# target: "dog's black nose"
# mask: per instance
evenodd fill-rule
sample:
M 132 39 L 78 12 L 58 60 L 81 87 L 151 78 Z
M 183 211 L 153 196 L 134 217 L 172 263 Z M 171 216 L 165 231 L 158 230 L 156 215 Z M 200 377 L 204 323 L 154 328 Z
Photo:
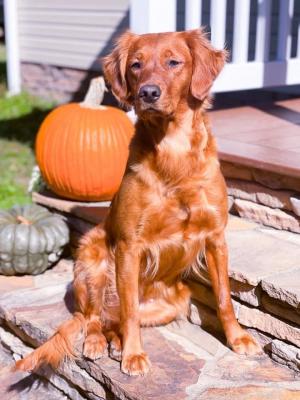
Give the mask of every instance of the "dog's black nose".
M 142 100 L 148 103 L 153 103 L 158 100 L 161 94 L 161 90 L 160 90 L 159 86 L 155 85 L 145 85 L 141 87 L 138 94 L 140 98 L 144 99 Z

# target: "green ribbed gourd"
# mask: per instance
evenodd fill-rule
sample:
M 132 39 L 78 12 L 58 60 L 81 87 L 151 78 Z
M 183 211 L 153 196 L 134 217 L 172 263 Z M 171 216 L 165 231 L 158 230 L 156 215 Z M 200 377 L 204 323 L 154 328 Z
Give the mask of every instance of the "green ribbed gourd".
M 10 210 L 0 210 L 0 274 L 9 275 L 30 274 L 34 275 L 42 273 L 50 266 L 58 260 L 62 253 L 64 247 L 69 241 L 69 231 L 68 227 L 61 217 L 38 205 L 27 205 L 23 206 L 15 206 Z

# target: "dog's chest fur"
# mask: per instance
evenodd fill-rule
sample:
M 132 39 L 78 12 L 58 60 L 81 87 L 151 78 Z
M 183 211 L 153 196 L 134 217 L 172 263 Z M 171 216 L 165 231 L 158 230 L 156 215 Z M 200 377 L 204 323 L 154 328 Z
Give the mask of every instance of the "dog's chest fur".
M 146 272 L 148 276 L 159 278 L 161 273 L 171 278 L 175 274 L 180 273 L 195 261 L 197 255 L 204 246 L 205 237 L 217 227 L 218 213 L 217 208 L 207 194 L 206 187 L 211 185 L 211 179 L 210 175 L 218 166 L 217 158 L 211 158 L 209 163 L 203 162 L 205 156 L 200 148 L 201 140 L 195 146 L 187 136 L 174 135 L 161 142 L 154 156 L 143 163 L 137 164 L 133 167 L 138 179 L 144 182 L 146 188 L 143 194 L 144 202 L 147 206 L 141 213 L 138 229 L 138 235 L 143 243 L 146 257 Z

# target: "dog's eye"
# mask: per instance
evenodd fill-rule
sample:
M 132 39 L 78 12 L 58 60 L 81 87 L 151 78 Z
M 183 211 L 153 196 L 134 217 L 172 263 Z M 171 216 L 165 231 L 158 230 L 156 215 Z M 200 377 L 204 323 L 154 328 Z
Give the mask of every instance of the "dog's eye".
M 137 70 L 141 68 L 141 63 L 137 61 L 138 62 L 134 62 L 131 66 L 131 69 Z
M 181 62 L 173 59 L 169 60 L 168 61 L 168 66 L 173 67 L 175 67 L 179 65 L 180 63 L 181 65 Z

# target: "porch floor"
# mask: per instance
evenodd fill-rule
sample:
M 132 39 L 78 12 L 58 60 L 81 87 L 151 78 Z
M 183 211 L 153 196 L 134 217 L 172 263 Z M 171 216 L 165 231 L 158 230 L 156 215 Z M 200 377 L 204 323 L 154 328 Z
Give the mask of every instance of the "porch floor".
M 234 108 L 220 109 L 210 112 L 213 133 L 217 138 L 220 159 L 224 161 L 228 161 L 246 166 L 296 177 L 300 177 L 300 98 L 272 102 L 267 104 L 249 105 Z

